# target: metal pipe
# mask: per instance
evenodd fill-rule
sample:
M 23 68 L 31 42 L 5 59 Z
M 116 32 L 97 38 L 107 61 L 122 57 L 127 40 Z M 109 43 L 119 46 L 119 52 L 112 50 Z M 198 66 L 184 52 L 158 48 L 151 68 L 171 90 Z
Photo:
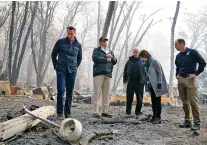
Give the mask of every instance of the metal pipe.
M 41 117 L 35 115 L 32 113 L 23 105 L 23 107 L 26 113 L 44 122 L 47 124 L 49 124 L 55 127 L 60 128 L 60 125 L 57 124 L 53 122 L 43 118 L 39 118 Z

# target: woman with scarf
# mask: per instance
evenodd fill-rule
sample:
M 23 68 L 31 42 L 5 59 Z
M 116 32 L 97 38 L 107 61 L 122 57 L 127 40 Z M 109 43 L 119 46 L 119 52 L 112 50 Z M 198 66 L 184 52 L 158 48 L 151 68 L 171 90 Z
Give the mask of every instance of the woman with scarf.
M 168 93 L 167 85 L 164 73 L 162 68 L 160 64 L 156 59 L 152 58 L 152 56 L 148 51 L 144 50 L 142 50 L 139 55 L 139 56 L 144 63 L 146 69 L 147 79 L 146 89 L 148 90 L 151 96 L 152 103 L 152 107 L 153 115 L 151 119 L 151 122 L 155 124 L 160 124 L 161 122 L 161 109 L 162 111 L 161 102 L 161 96 Z

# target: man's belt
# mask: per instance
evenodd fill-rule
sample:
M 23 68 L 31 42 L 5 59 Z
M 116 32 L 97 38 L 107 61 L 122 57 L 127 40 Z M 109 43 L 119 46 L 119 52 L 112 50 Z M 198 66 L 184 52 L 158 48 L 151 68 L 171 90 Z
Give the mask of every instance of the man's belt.
M 189 77 L 189 74 L 180 74 L 178 75 L 185 78 Z

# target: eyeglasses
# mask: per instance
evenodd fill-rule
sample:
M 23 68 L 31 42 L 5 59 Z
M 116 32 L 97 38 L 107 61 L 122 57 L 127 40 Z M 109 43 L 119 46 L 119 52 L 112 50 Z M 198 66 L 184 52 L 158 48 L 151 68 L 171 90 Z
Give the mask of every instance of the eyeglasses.
M 134 54 L 135 54 L 139 52 L 134 52 Z

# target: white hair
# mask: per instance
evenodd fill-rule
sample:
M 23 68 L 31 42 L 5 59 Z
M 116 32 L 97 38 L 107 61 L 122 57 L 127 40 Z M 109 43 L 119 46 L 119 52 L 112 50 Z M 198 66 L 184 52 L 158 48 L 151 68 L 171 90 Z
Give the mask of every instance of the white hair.
M 135 47 L 134 50 L 138 50 L 139 52 L 139 48 L 137 47 Z

